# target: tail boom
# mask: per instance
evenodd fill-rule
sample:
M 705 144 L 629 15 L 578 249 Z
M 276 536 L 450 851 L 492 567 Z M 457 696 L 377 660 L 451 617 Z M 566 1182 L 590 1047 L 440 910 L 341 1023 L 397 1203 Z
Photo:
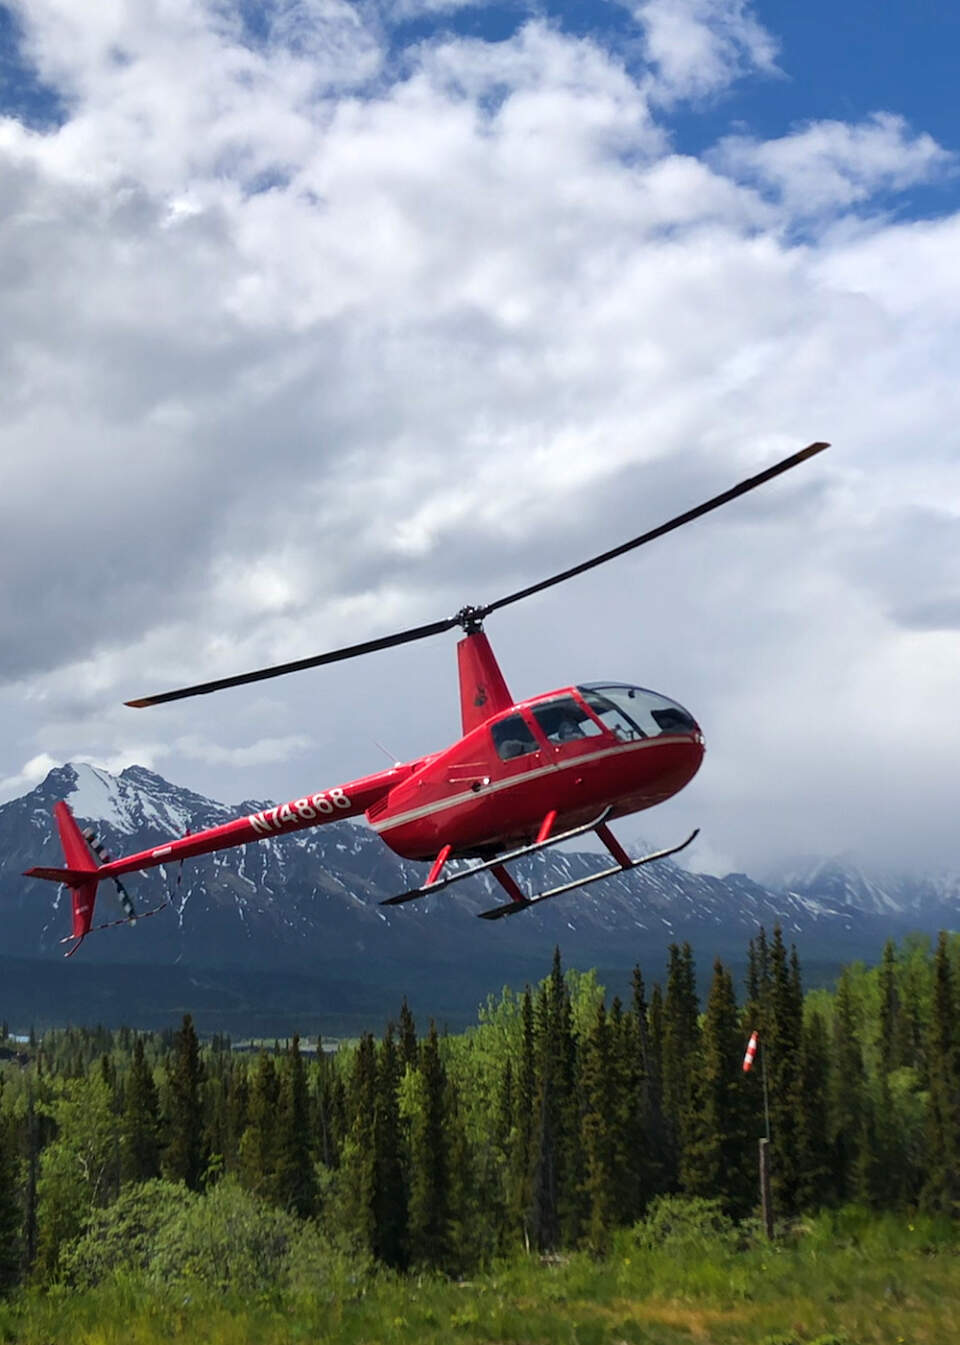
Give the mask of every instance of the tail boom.
M 89 933 L 97 882 L 254 841 L 362 814 L 412 771 L 412 765 L 400 765 L 381 772 L 274 807 L 102 864 L 96 862 L 65 801 L 55 805 L 54 811 L 67 865 L 63 869 L 40 865 L 27 871 L 25 875 L 68 884 L 74 896 L 74 935 Z M 77 922 L 87 921 L 81 931 Z

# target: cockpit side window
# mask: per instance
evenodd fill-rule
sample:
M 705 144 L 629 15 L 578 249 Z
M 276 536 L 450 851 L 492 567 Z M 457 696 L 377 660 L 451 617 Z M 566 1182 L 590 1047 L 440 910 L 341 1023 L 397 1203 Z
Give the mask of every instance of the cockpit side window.
M 491 728 L 491 732 L 495 748 L 500 759 L 506 761 L 537 751 L 539 745 L 522 715 L 514 714 L 494 724 Z
M 571 697 L 564 697 L 555 700 L 532 706 L 532 713 L 544 735 L 551 744 L 559 744 L 584 738 L 599 736 L 602 730 L 589 713 Z

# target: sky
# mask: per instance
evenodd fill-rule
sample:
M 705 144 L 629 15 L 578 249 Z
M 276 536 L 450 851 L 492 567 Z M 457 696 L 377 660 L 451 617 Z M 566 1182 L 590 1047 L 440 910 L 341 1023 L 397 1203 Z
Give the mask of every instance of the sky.
M 21 0 L 0 7 L 0 552 L 0 801 L 25 792 L 61 761 L 145 766 L 220 800 L 295 798 L 444 746 L 459 735 L 454 634 L 354 662 L 153 710 L 125 709 L 123 700 L 375 637 L 492 600 L 653 526 L 818 438 L 833 447 L 772 485 L 637 553 L 492 617 L 486 628 L 517 698 L 580 681 L 634 681 L 680 700 L 703 725 L 708 753 L 697 779 L 671 802 L 620 826 L 624 839 L 670 843 L 700 825 L 693 866 L 760 873 L 804 855 L 849 854 L 868 864 L 928 871 L 960 869 L 956 808 L 960 602 L 960 185 L 955 85 L 960 12 L 934 0 L 876 6 L 704 0 L 481 5 L 449 0 L 242 0 Z

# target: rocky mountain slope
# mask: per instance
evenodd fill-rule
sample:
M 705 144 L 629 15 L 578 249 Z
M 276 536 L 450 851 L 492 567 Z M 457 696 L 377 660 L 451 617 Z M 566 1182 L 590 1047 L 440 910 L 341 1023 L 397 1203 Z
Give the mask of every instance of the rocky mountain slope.
M 170 783 L 152 771 L 133 765 L 116 777 L 86 764 L 57 767 L 33 791 L 0 807 L 0 959 L 18 959 L 19 975 L 8 965 L 7 983 L 31 981 L 23 967 L 59 960 L 55 999 L 98 966 L 112 983 L 121 964 L 136 993 L 136 969 L 153 996 L 178 980 L 210 974 L 221 987 L 243 980 L 242 1000 L 277 997 L 266 985 L 337 985 L 338 1004 L 374 989 L 373 1000 L 402 992 L 473 1004 L 485 991 L 542 974 L 557 943 L 570 963 L 626 972 L 635 963 L 659 969 L 670 941 L 690 939 L 702 963 L 716 955 L 739 961 L 758 926 L 780 924 L 806 960 L 877 956 L 885 936 L 958 923 L 960 885 L 883 887 L 826 864 L 787 875 L 776 888 L 737 874 L 722 878 L 690 873 L 669 860 L 568 895 L 505 922 L 479 922 L 474 914 L 503 898 L 489 874 L 401 908 L 383 908 L 379 900 L 421 881 L 423 868 L 400 860 L 362 824 L 344 822 L 260 842 L 128 878 L 127 885 L 139 910 L 170 903 L 157 917 L 91 937 L 64 971 L 58 939 L 69 932 L 69 899 L 64 889 L 20 876 L 29 865 L 62 863 L 51 812 L 54 802 L 65 797 L 80 822 L 91 824 L 112 855 L 133 852 L 268 806 L 267 800 L 248 800 L 229 806 Z M 528 860 L 516 872 L 541 888 L 597 870 L 597 854 L 553 850 Z M 110 884 L 102 885 L 97 919 L 119 916 Z

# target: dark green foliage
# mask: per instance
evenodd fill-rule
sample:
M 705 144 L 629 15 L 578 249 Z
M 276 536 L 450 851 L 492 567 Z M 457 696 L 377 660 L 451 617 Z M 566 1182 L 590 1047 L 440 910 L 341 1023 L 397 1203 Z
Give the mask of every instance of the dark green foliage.
M 522 1030 L 514 1109 L 515 1120 L 509 1157 L 510 1193 L 508 1208 L 523 1231 L 525 1242 L 529 1241 L 533 1202 L 534 1138 L 536 1132 L 537 1098 L 534 1010 L 531 988 L 526 986 L 522 1004 Z
M 121 1132 L 121 1174 L 124 1182 L 143 1183 L 160 1175 L 159 1112 L 158 1095 L 152 1071 L 146 1060 L 143 1039 L 139 1036 L 135 1041 L 131 1067 L 125 1085 Z
M 353 1058 L 348 1094 L 348 1107 L 352 1120 L 342 1148 L 338 1185 L 340 1196 L 340 1216 L 343 1227 L 353 1245 L 364 1252 L 372 1252 L 376 1233 L 376 1175 L 375 1116 L 377 1088 L 376 1050 L 372 1034 L 363 1034 Z
M 449 1264 L 449 1135 L 447 1127 L 446 1080 L 435 1024 L 431 1023 L 429 1035 L 420 1048 L 419 1088 L 411 1123 L 411 1177 L 409 1203 L 409 1246 L 411 1263 L 415 1265 L 445 1267 Z
M 901 1025 L 900 996 L 897 981 L 896 948 L 891 939 L 885 944 L 879 978 L 880 1004 L 880 1069 L 885 1074 L 907 1062 L 902 1058 L 903 1034 Z
M 844 973 L 838 985 L 834 1003 L 834 1019 L 831 1049 L 831 1080 L 830 1099 L 833 1181 L 837 1199 L 843 1200 L 853 1194 L 857 1185 L 856 1168 L 862 1142 L 865 1119 L 864 1096 L 864 1068 L 857 1026 L 855 1004 L 848 973 Z
M 0 1297 L 11 1290 L 18 1279 L 21 1259 L 21 1214 L 18 1198 L 18 1167 L 15 1147 L 14 1128 L 12 1122 L 0 1110 Z
M 577 1243 L 583 1223 L 583 1199 L 580 1182 L 582 1154 L 579 1143 L 579 1112 L 576 1091 L 576 1050 L 569 992 L 561 969 L 560 954 L 556 949 L 550 978 L 542 985 L 535 1010 L 535 1043 L 537 1090 L 532 1147 L 532 1194 L 530 1222 L 531 1237 L 542 1250 Z
M 717 962 L 702 1017 L 696 997 L 692 951 L 670 949 L 666 997 L 635 974 L 630 1006 L 606 1005 L 591 974 L 563 972 L 558 952 L 548 977 L 534 991 L 506 992 L 465 1036 L 416 1038 L 408 1008 L 378 1046 L 370 1035 L 335 1055 L 306 1059 L 296 1041 L 253 1059 L 216 1040 L 201 1047 L 189 1018 L 178 1031 L 147 1038 L 128 1030 L 68 1029 L 45 1036 L 28 1062 L 0 1066 L 0 1289 L 19 1279 L 88 1283 L 127 1267 L 161 1266 L 172 1281 L 198 1276 L 213 1286 L 267 1284 L 271 1274 L 285 1276 L 294 1245 L 301 1284 L 339 1253 L 390 1267 L 460 1274 L 523 1245 L 547 1251 L 614 1247 L 638 1219 L 685 1257 L 714 1217 L 751 1215 L 757 1201 L 756 1142 L 764 1127 L 760 1061 L 768 1068 L 777 1219 L 854 1199 L 873 1210 L 908 1209 L 912 1228 L 917 1200 L 955 1217 L 960 1196 L 960 939 L 943 936 L 935 951 L 917 939 L 886 949 L 880 967 L 848 967 L 834 991 L 814 990 L 803 1003 L 799 964 L 777 931 L 752 941 L 742 1016 L 727 969 Z M 759 1027 L 762 1053 L 751 1075 L 740 1069 L 747 1034 Z M 156 1181 L 157 1167 L 182 1173 L 177 1183 Z M 680 1189 L 707 1203 L 681 1201 Z
M 247 1121 L 239 1147 L 239 1174 L 243 1187 L 256 1194 L 269 1197 L 273 1193 L 277 1151 L 276 1135 L 279 1095 L 279 1084 L 273 1058 L 261 1051 L 249 1087 L 246 1111 Z
M 167 1141 L 163 1156 L 163 1172 L 170 1181 L 181 1181 L 192 1191 L 200 1188 L 206 1167 L 207 1152 L 204 1140 L 204 1120 L 201 1102 L 201 1086 L 205 1075 L 200 1056 L 199 1044 L 191 1016 L 186 1014 L 175 1039 L 169 1086 L 170 1101 L 166 1122 Z
M 796 1136 L 798 1178 L 795 1195 L 800 1209 L 816 1209 L 834 1199 L 834 1194 L 830 1139 L 828 1127 L 828 1091 L 830 1054 L 827 1030 L 821 1013 L 812 1011 L 803 1027 Z
M 731 975 L 720 961 L 716 962 L 702 1033 L 699 1070 L 693 1089 L 695 1111 L 685 1169 L 685 1187 L 691 1194 L 720 1199 L 728 1212 L 738 1216 L 746 1215 L 755 1203 L 752 1176 L 756 1159 L 756 1144 L 751 1142 L 757 1129 L 748 1112 L 750 1098 L 745 1086 L 742 1068 L 743 1039 Z
M 374 1107 L 373 1147 L 374 1151 L 373 1240 L 372 1250 L 375 1256 L 389 1266 L 400 1269 L 405 1266 L 407 1258 L 407 1195 L 404 1171 L 404 1139 L 401 1128 L 399 1092 L 404 1066 L 391 1026 L 387 1031 L 377 1059 Z
M 279 1083 L 273 1162 L 272 1198 L 278 1205 L 303 1217 L 311 1216 L 315 1212 L 316 1194 L 309 1124 L 309 1109 L 305 1071 L 299 1047 L 299 1037 L 294 1035 L 283 1062 Z
M 627 1088 L 619 1064 L 615 1041 L 619 1026 L 610 1023 L 601 1003 L 595 1025 L 584 1044 L 581 1070 L 582 1134 L 585 1165 L 584 1188 L 587 1200 L 586 1231 L 589 1244 L 596 1252 L 606 1250 L 613 1228 L 623 1220 L 623 1179 L 627 1167 L 625 1147 Z
M 798 1114 L 801 1096 L 801 1057 L 803 1005 L 798 966 L 795 955 L 788 961 L 781 930 L 777 925 L 768 958 L 763 944 L 767 976 L 761 975 L 761 999 L 766 1001 L 762 1010 L 761 1049 L 765 1050 L 769 1093 L 772 1159 L 772 1181 L 778 1213 L 793 1214 L 798 1208 L 798 1189 L 800 1184 Z
M 404 1065 L 413 1067 L 417 1065 L 418 1050 L 417 1038 L 414 1017 L 409 1007 L 405 996 L 401 1005 L 399 1020 L 399 1043 L 401 1059 Z
M 694 963 L 690 945 L 686 943 L 681 947 L 670 945 L 666 992 L 663 1005 L 662 1068 L 663 1107 L 667 1140 L 667 1153 L 672 1180 L 685 1181 L 690 1147 L 695 1143 L 694 1122 L 694 1082 L 700 1070 L 700 1035 Z
M 928 1175 L 923 1192 L 924 1203 L 929 1208 L 960 1215 L 960 1026 L 957 1021 L 960 1004 L 946 933 L 941 933 L 935 955 L 932 1011 L 927 1054 L 929 1081 L 927 1116 Z

